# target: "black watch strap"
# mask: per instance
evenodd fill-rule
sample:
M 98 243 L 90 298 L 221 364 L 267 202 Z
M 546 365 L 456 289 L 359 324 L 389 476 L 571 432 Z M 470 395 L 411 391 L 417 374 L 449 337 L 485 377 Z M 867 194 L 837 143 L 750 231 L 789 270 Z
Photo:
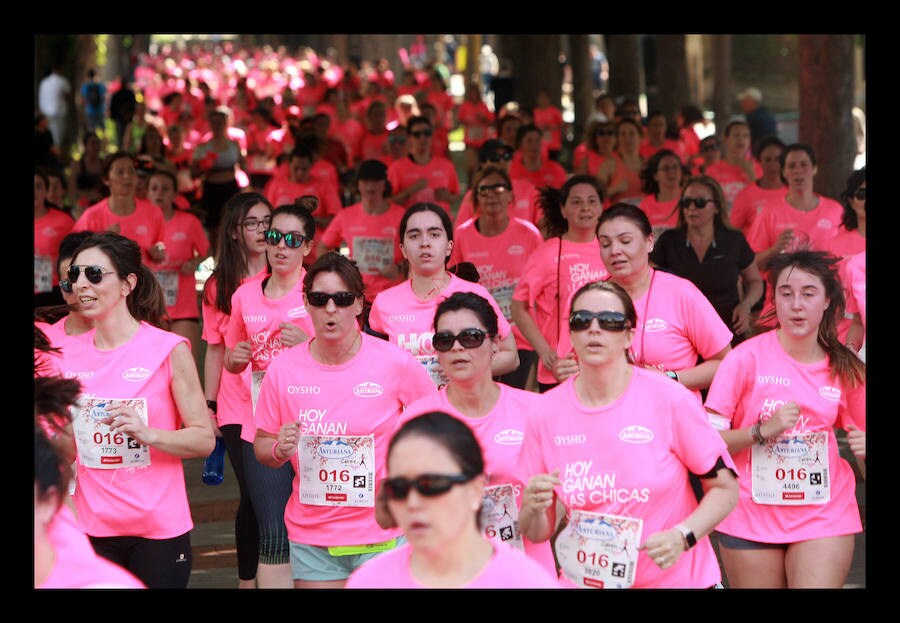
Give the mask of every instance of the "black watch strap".
M 217 402 L 214 400 L 208 400 L 210 399 L 206 400 L 207 407 L 212 410 L 214 414 L 217 414 Z

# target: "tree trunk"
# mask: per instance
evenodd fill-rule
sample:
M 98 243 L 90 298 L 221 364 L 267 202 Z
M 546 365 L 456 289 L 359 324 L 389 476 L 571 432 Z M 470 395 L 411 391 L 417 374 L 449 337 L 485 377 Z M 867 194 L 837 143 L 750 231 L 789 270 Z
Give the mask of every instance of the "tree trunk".
M 732 68 L 731 35 L 712 35 L 714 83 L 712 108 L 714 112 L 716 132 L 718 136 L 722 137 L 724 129 L 732 115 L 732 83 L 731 76 Z
M 623 97 L 638 101 L 639 96 L 644 90 L 640 46 L 640 40 L 638 35 L 616 35 L 605 35 L 610 69 L 609 92 L 616 98 Z
M 657 58 L 659 91 L 658 106 L 663 112 L 670 123 L 674 121 L 682 106 L 689 102 L 686 48 L 685 34 L 666 34 L 657 36 Z
M 572 98 L 574 109 L 574 120 L 572 130 L 573 141 L 577 144 L 581 141 L 587 121 L 593 109 L 593 83 L 591 71 L 590 42 L 589 36 L 585 34 L 569 35 L 570 59 L 572 74 Z
M 798 131 L 798 141 L 812 146 L 818 160 L 818 170 L 815 179 L 815 192 L 834 198 L 839 196 L 852 169 L 856 153 L 856 145 L 852 119 L 854 75 L 854 37 L 850 35 L 799 35 L 799 89 L 800 113 Z
M 557 34 L 540 34 L 536 35 L 500 35 L 502 55 L 510 59 L 512 63 L 512 72 L 516 81 L 516 100 L 521 108 L 534 108 L 537 92 L 541 88 L 547 89 L 551 101 L 560 107 L 561 100 L 562 74 L 559 62 L 561 36 Z

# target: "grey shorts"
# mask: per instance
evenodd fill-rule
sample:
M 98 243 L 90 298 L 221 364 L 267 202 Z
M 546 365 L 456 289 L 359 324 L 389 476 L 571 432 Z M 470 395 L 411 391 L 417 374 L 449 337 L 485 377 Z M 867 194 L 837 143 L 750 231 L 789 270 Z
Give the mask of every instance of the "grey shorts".
M 290 561 L 293 580 L 314 581 L 334 581 L 347 579 L 354 570 L 369 560 L 383 552 L 366 553 L 336 556 L 331 554 L 327 546 L 319 546 L 290 542 Z M 405 537 L 397 537 L 395 547 L 405 542 Z
M 741 538 L 719 532 L 715 532 L 719 546 L 731 549 L 744 550 L 773 549 L 786 549 L 788 544 L 780 543 L 767 543 L 754 541 Z

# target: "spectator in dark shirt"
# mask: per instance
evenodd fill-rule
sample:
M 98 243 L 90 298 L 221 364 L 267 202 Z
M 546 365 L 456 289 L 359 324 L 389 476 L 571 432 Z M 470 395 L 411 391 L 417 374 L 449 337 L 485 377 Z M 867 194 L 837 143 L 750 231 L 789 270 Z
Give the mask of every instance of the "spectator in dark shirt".
M 773 115 L 766 107 L 762 106 L 762 93 L 757 87 L 749 87 L 739 94 L 740 107 L 746 118 L 751 134 L 751 145 L 754 150 L 759 140 L 766 136 L 777 136 L 777 124 Z

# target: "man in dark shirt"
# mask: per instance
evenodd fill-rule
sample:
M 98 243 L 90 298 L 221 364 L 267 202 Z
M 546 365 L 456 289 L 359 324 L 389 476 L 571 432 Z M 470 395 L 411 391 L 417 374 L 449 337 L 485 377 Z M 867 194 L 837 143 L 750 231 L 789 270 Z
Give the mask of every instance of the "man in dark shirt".
M 759 141 L 766 136 L 777 136 L 777 125 L 773 114 L 766 108 L 761 105 L 763 95 L 757 87 L 750 87 L 741 92 L 738 97 L 742 111 L 746 118 L 751 135 L 751 144 L 754 149 Z
M 130 85 L 130 80 L 126 77 L 122 77 L 121 83 L 121 87 L 111 96 L 109 104 L 109 112 L 110 118 L 114 120 L 116 126 L 117 138 L 117 145 L 120 149 L 123 144 L 125 127 L 132 119 L 135 113 L 136 97 L 134 92 Z

